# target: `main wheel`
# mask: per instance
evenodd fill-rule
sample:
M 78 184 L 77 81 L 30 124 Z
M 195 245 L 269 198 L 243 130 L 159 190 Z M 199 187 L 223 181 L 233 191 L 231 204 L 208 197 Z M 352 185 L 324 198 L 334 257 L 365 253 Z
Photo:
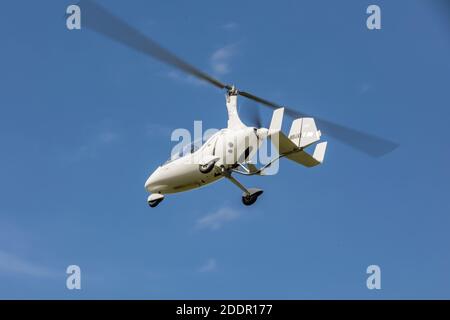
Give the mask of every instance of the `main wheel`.
M 215 163 L 215 161 L 212 161 L 204 165 L 199 165 L 199 171 L 204 174 L 206 174 L 212 171 L 214 167 Z
M 249 206 L 255 203 L 258 198 L 263 192 L 263 190 L 254 189 L 250 189 L 248 190 L 254 193 L 248 194 L 244 194 L 242 197 L 242 201 L 244 205 Z
M 244 205 L 249 206 L 255 203 L 258 197 L 257 195 L 250 195 L 246 196 L 242 196 L 242 201 Z

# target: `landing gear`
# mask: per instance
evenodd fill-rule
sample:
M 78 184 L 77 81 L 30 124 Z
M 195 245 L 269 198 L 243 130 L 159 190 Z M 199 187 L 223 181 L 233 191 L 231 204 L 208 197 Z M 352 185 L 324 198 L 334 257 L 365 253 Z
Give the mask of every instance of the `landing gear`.
M 162 200 L 161 198 L 160 200 L 148 201 L 149 206 L 152 207 L 152 208 L 157 206 Z
M 248 189 L 249 193 L 244 193 L 242 197 L 242 201 L 244 205 L 249 206 L 255 203 L 258 198 L 263 192 L 263 190 L 255 189 Z
M 240 188 L 244 192 L 242 197 L 242 201 L 244 205 L 249 206 L 255 203 L 258 198 L 263 192 L 263 190 L 254 188 L 247 189 L 237 180 L 233 177 L 232 177 L 230 172 L 226 170 L 223 170 L 223 175 L 234 184 Z
M 153 194 L 149 196 L 147 201 L 149 206 L 153 208 L 157 206 L 164 198 L 164 195 L 160 194 Z

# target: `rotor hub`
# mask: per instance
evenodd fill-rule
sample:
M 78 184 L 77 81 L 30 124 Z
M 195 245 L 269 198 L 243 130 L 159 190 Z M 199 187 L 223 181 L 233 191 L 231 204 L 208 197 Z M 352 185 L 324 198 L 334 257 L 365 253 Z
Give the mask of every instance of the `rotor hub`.
M 227 92 L 229 96 L 238 95 L 239 93 L 238 89 L 233 85 L 227 85 L 226 88 L 227 88 Z

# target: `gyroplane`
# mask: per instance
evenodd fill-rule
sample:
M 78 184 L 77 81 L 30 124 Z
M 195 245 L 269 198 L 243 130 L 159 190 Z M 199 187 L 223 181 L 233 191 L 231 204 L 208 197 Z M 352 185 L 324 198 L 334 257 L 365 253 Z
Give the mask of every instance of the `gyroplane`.
M 82 14 L 82 26 L 90 29 L 141 53 L 147 55 L 201 80 L 223 91 L 225 95 L 225 103 L 228 115 L 227 126 L 211 136 L 202 144 L 194 143 L 185 147 L 156 169 L 145 182 L 145 188 L 150 194 L 147 200 L 150 207 L 156 207 L 167 195 L 187 191 L 205 186 L 221 179 L 226 179 L 242 190 L 242 203 L 248 206 L 254 204 L 263 191 L 257 188 L 248 188 L 236 179 L 236 175 L 249 176 L 255 175 L 264 176 L 265 171 L 276 161 L 284 158 L 308 168 L 314 167 L 323 163 L 328 142 L 321 141 L 321 132 L 373 157 L 379 157 L 395 149 L 397 144 L 388 140 L 300 112 L 265 99 L 229 84 L 224 83 L 188 63 L 164 48 L 146 35 L 93 1 L 89 0 L 82 0 L 79 4 Z M 242 121 L 238 112 L 238 96 L 255 101 L 259 105 L 271 108 L 273 112 L 269 127 L 247 125 Z M 277 155 L 268 163 L 258 166 L 251 161 L 265 141 L 270 141 L 277 151 Z M 293 119 L 288 135 L 281 131 L 284 113 Z

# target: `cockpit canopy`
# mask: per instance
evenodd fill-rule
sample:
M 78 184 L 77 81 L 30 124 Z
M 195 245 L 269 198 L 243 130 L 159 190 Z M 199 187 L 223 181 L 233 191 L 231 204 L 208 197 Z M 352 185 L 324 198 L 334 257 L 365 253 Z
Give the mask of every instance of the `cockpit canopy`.
M 183 146 L 178 146 L 172 150 L 172 152 L 171 157 L 163 164 L 166 164 L 180 158 L 193 153 L 197 151 L 202 145 L 202 141 L 200 140 L 196 140 L 189 144 L 187 144 Z
M 201 139 L 195 139 L 192 143 L 186 144 L 182 146 L 178 144 L 172 151 L 172 155 L 164 164 L 164 165 L 173 161 L 180 158 L 193 153 L 200 149 L 208 143 L 208 146 L 210 143 L 214 144 L 221 133 L 226 132 L 226 129 L 224 129 L 214 132 L 209 132 L 210 134 L 205 137 L 205 144 L 203 144 L 204 141 Z

